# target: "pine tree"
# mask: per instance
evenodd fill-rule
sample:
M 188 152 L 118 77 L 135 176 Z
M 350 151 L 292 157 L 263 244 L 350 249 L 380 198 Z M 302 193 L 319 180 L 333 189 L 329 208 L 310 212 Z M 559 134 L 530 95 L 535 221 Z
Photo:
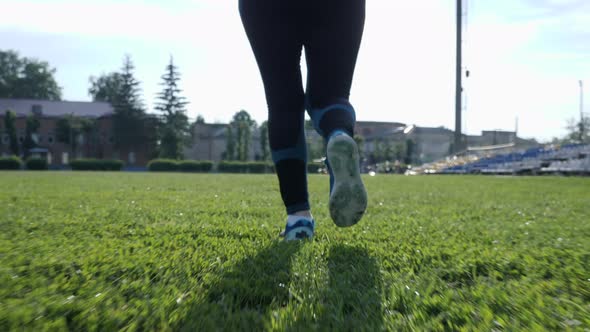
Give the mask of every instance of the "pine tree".
M 166 71 L 162 78 L 163 91 L 158 94 L 155 109 L 162 113 L 162 119 L 159 130 L 161 139 L 160 154 L 161 158 L 179 159 L 183 159 L 183 145 L 189 135 L 189 123 L 185 107 L 188 103 L 184 97 L 180 95 L 182 91 L 178 86 L 178 82 L 181 78 L 176 66 L 172 63 L 174 58 L 170 57 L 170 62 L 166 67 Z
M 114 109 L 114 132 L 115 142 L 118 147 L 127 147 L 136 146 L 145 143 L 146 134 L 144 128 L 145 112 L 143 104 L 140 97 L 140 90 L 139 86 L 140 82 L 136 80 L 133 73 L 134 67 L 129 56 L 125 56 L 121 74 L 121 84 L 117 92 L 112 101 Z
M 135 79 L 133 72 L 135 68 L 129 55 L 126 55 L 124 61 L 121 74 L 122 80 L 118 98 L 116 101 L 117 106 L 123 107 L 128 111 L 132 113 L 143 114 L 144 111 L 143 104 L 140 98 L 140 90 L 139 86 L 140 82 Z

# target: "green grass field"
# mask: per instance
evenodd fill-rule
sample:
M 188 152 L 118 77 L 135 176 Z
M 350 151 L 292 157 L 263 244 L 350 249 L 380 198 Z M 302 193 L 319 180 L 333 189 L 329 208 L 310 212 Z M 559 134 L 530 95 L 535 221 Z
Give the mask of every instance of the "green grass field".
M 480 330 L 485 331 L 590 330 L 590 178 L 426 177 L 380 176 L 366 178 L 370 205 L 365 218 L 355 227 L 340 230 L 332 224 L 327 211 L 328 177 L 318 175 L 310 176 L 310 189 L 317 226 L 316 238 L 311 242 L 285 243 L 277 239 L 285 218 L 274 175 L 207 175 L 138 173 L 0 172 L 0 330 L 206 330 L 326 330 L 349 331 L 406 330 Z

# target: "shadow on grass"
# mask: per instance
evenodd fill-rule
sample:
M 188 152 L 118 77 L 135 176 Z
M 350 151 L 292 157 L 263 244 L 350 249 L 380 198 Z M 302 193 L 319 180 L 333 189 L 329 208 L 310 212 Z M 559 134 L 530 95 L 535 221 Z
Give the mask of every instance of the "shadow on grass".
M 280 241 L 273 244 L 239 262 L 209 287 L 204 298 L 193 306 L 182 325 L 183 331 L 257 331 L 271 329 L 268 319 L 269 310 L 287 306 L 291 300 L 288 291 L 291 279 L 291 259 L 305 243 Z M 364 248 L 339 244 L 331 247 L 328 259 L 329 279 L 327 287 L 320 286 L 321 293 L 313 303 L 302 303 L 292 320 L 279 329 L 291 331 L 314 330 L 361 331 L 377 331 L 382 329 L 381 290 L 381 280 L 378 265 Z
M 277 307 L 286 306 L 289 300 L 288 289 L 291 277 L 291 258 L 304 243 L 277 241 L 253 255 L 245 258 L 220 276 L 208 289 L 204 299 L 192 307 L 182 326 L 182 331 L 259 331 L 265 329 L 265 315 L 269 307 Z
M 365 248 L 338 244 L 331 247 L 328 259 L 329 278 L 328 285 L 322 292 L 320 307 L 314 313 L 304 312 L 286 329 L 290 331 L 318 330 L 323 331 L 378 331 L 383 329 L 383 322 L 381 302 L 382 284 L 378 265 L 375 259 L 371 257 Z

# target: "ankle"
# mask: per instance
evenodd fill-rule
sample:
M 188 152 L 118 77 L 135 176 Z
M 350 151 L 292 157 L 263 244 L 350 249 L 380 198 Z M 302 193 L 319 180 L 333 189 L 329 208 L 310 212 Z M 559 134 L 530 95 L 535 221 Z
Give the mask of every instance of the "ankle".
M 310 219 L 312 219 L 312 215 L 310 210 L 301 210 L 303 211 L 298 211 L 292 214 L 293 216 L 304 217 Z
M 328 141 L 333 137 L 341 135 L 345 135 L 350 136 L 345 130 L 339 129 L 335 129 L 337 130 L 332 131 L 328 137 Z

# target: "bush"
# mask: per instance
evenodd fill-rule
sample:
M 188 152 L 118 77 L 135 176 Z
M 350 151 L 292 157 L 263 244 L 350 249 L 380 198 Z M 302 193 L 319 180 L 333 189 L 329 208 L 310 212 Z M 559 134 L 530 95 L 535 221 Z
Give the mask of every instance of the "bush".
M 246 164 L 242 162 L 228 161 L 220 161 L 218 165 L 218 171 L 222 173 L 246 173 L 245 165 Z
M 154 159 L 149 162 L 147 166 L 149 171 L 160 172 L 170 172 L 177 171 L 179 167 L 179 163 L 175 160 L 169 159 Z
M 98 161 L 102 163 L 102 170 L 111 171 L 121 171 L 124 166 L 124 162 L 120 160 L 100 160 Z
M 21 169 L 22 165 L 22 163 L 21 159 L 15 156 L 11 156 L 13 157 L 6 157 L 0 158 L 0 170 L 17 170 Z
M 269 173 L 272 169 L 268 163 L 264 162 L 247 162 L 246 168 L 248 173 L 259 173 L 257 174 L 265 173 Z
M 48 168 L 48 163 L 46 159 L 44 158 L 29 158 L 26 162 L 26 168 L 29 170 L 47 170 Z
M 121 160 L 111 160 L 89 159 L 75 159 L 77 160 L 72 160 L 69 164 L 72 170 L 85 171 L 119 171 L 123 168 L 124 164 Z
M 202 161 L 188 160 L 184 160 L 186 161 L 182 161 L 178 162 L 178 169 L 183 172 L 210 172 L 213 167 L 213 162 L 209 161 Z
M 218 171 L 224 173 L 269 173 L 273 171 L 273 167 L 272 164 L 264 162 L 250 162 L 228 161 L 221 161 L 218 165 Z

